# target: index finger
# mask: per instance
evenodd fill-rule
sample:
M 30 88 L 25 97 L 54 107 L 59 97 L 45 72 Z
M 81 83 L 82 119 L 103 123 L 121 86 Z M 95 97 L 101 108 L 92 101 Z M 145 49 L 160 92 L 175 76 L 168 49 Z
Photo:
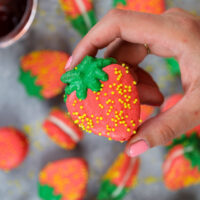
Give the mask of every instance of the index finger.
M 71 63 L 71 67 L 76 66 L 86 55 L 95 56 L 98 50 L 105 47 L 116 39 L 119 38 L 129 42 L 143 44 L 148 44 L 150 47 L 155 44 L 158 46 L 169 45 L 169 41 L 166 45 L 166 40 L 169 40 L 170 35 L 167 32 L 169 28 L 167 29 L 165 22 L 165 18 L 161 15 L 156 15 L 144 13 L 114 9 L 109 12 L 102 20 L 97 23 L 81 41 L 77 46 L 74 51 L 72 55 L 73 58 Z M 151 52 L 158 55 L 165 54 L 159 47 L 157 51 L 157 49 L 152 47 Z M 173 44 L 176 38 L 172 30 L 170 43 Z M 175 48 L 174 45 L 172 49 Z

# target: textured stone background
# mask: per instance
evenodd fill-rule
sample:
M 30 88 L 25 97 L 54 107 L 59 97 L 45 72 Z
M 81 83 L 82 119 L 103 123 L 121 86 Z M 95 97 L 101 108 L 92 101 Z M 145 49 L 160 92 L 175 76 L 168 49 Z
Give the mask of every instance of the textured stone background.
M 86 134 L 84 139 L 75 151 L 70 152 L 63 150 L 54 144 L 44 133 L 41 128 L 41 123 L 47 115 L 50 109 L 55 106 L 65 107 L 61 97 L 48 101 L 41 101 L 35 98 L 27 96 L 23 87 L 17 80 L 19 72 L 19 58 L 23 55 L 33 50 L 46 49 L 52 49 L 63 50 L 71 54 L 73 49 L 80 40 L 80 37 L 65 20 L 64 17 L 56 0 L 40 0 L 36 19 L 31 29 L 24 39 L 9 48 L 0 50 L 0 126 L 4 126 L 13 125 L 20 129 L 25 131 L 30 141 L 30 151 L 28 156 L 22 166 L 15 170 L 10 172 L 0 172 L 0 200 L 37 200 L 37 177 L 41 168 L 50 161 L 73 156 L 79 156 L 83 157 L 89 162 L 90 170 L 90 178 L 86 200 L 94 200 L 98 190 L 101 177 L 120 151 L 125 147 L 122 143 L 110 142 L 104 138 L 92 135 Z M 137 187 L 126 197 L 126 200 L 152 200 L 156 199 L 169 200 L 196 200 L 200 199 L 200 187 L 196 186 L 176 192 L 171 192 L 166 189 L 162 182 L 162 174 L 161 167 L 165 152 L 164 148 L 153 149 L 141 156 L 142 164 Z M 169 75 L 166 69 L 163 59 L 153 56 L 149 56 L 141 65 L 148 71 L 152 73 L 164 94 L 168 95 L 181 90 L 180 84 L 180 80 Z M 167 0 L 167 7 L 180 7 L 196 13 L 200 15 L 200 0 Z M 111 8 L 111 0 L 94 0 L 96 13 L 99 19 Z

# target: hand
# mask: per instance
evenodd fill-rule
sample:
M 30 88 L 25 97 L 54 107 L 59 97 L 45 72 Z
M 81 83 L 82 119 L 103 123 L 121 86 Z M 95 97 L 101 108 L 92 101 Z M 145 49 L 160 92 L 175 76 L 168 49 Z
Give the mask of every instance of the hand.
M 136 77 L 139 81 L 138 88 L 141 102 L 152 105 L 160 105 L 163 101 L 163 97 L 156 84 L 148 73 L 138 67 L 138 63 L 142 61 L 147 54 L 146 49 L 143 44 L 148 44 L 152 54 L 164 57 L 174 57 L 179 61 L 181 72 L 182 85 L 185 93 L 183 99 L 171 109 L 152 118 L 143 123 L 138 130 L 137 134 L 131 138 L 127 145 L 126 150 L 129 156 L 136 156 L 155 146 L 166 144 L 174 138 L 192 128 L 200 124 L 200 35 L 200 19 L 180 9 L 175 8 L 167 11 L 161 15 L 156 15 L 127 11 L 119 10 L 115 9 L 109 12 L 82 40 L 74 50 L 71 61 L 68 65 L 72 68 L 75 66 L 87 55 L 95 56 L 98 50 L 107 47 L 107 51 L 105 53 L 105 57 L 110 56 L 134 66 L 134 70 Z

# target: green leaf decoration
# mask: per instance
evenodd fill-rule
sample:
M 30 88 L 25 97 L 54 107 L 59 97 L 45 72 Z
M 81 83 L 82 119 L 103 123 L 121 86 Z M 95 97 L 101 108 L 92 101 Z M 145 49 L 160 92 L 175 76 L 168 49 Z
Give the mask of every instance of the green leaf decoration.
M 106 180 L 102 181 L 99 192 L 98 193 L 97 200 L 122 200 L 128 192 L 130 190 L 126 188 L 123 188 L 119 194 L 120 195 L 118 195 L 114 197 L 113 198 L 113 193 L 116 191 L 117 187 L 114 183 L 113 185 L 109 180 Z
M 43 200 L 60 200 L 62 199 L 62 195 L 55 195 L 54 193 L 54 189 L 51 187 L 47 185 L 41 185 L 39 182 L 38 184 L 38 191 L 39 197 Z
M 121 3 L 123 5 L 127 5 L 126 0 L 113 0 L 113 6 L 115 7 L 119 4 Z
M 169 150 L 176 146 L 180 144 L 184 146 L 184 154 L 185 158 L 186 158 L 191 162 L 191 166 L 194 167 L 198 167 L 199 171 L 200 169 L 200 138 L 196 132 L 193 132 L 189 137 L 185 135 L 182 135 L 180 138 L 174 139 L 173 143 L 169 146 L 166 148 Z M 188 148 L 194 149 L 191 151 L 187 151 Z
M 166 58 L 165 61 L 166 59 L 167 67 L 172 75 L 176 76 L 180 76 L 181 74 L 179 64 L 175 59 L 176 58 Z
M 91 27 L 89 28 L 86 23 L 82 15 L 80 15 L 75 19 L 73 19 L 69 17 L 69 21 L 70 20 L 73 27 L 83 36 L 85 36 L 88 32 L 90 29 L 91 28 L 96 24 L 96 19 L 95 15 L 94 10 L 90 10 L 92 11 L 87 12 L 88 18 L 90 19 Z
M 40 99 L 44 99 L 42 95 L 41 94 L 42 86 L 39 86 L 35 84 L 35 82 L 37 77 L 32 76 L 30 71 L 25 72 L 21 67 L 20 70 L 19 81 L 24 85 L 27 92 L 30 96 L 35 96 L 39 98 Z
M 62 82 L 67 84 L 66 88 L 65 89 L 65 100 L 66 102 L 67 95 L 71 94 L 74 91 L 76 91 L 76 95 L 78 99 L 83 100 L 87 97 L 87 90 L 90 89 L 96 92 L 100 91 L 101 87 L 101 83 L 100 80 L 103 81 L 107 81 L 108 79 L 108 75 L 102 69 L 107 66 L 113 63 L 116 63 L 116 60 L 112 58 L 105 58 L 107 59 L 99 58 L 95 58 L 88 56 L 86 56 L 79 65 L 70 71 L 66 72 L 61 78 Z

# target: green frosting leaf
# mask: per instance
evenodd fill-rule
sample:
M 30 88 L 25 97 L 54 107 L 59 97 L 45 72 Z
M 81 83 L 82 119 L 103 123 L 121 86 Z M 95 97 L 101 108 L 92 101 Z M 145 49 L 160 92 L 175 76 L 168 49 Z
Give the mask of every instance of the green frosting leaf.
M 75 19 L 69 18 L 69 20 L 70 20 L 73 27 L 83 36 L 85 36 L 88 32 L 90 29 L 87 24 L 82 15 L 80 15 Z M 92 28 L 96 23 L 96 19 L 95 15 L 94 10 L 90 10 L 92 11 L 87 12 L 88 17 L 90 21 L 91 27 Z
M 118 4 L 122 3 L 120 4 L 126 5 L 126 3 L 127 5 L 126 0 L 113 0 L 113 5 L 115 8 Z
M 20 70 L 19 81 L 24 85 L 27 92 L 30 96 L 35 96 L 39 98 L 40 99 L 44 99 L 42 95 L 41 94 L 42 86 L 39 86 L 35 84 L 35 82 L 37 77 L 32 76 L 30 71 L 25 72 L 21 67 Z
M 194 167 L 196 167 L 197 166 L 200 171 L 200 138 L 199 138 L 197 133 L 193 132 L 189 137 L 185 135 L 182 135 L 180 138 L 174 139 L 173 143 L 169 146 L 166 148 L 169 150 L 177 145 L 181 144 L 182 145 L 184 146 L 184 154 L 185 158 L 186 158 L 191 162 L 191 166 Z M 189 148 L 193 149 L 192 151 L 188 151 L 187 149 Z
M 39 197 L 43 200 L 60 200 L 62 199 L 62 195 L 55 195 L 54 193 L 54 189 L 51 187 L 47 185 L 41 185 L 39 182 L 38 184 L 38 191 Z
M 129 189 L 125 188 L 122 189 L 120 193 L 116 196 L 113 197 L 113 193 L 116 191 L 117 187 L 114 183 L 113 185 L 109 180 L 106 180 L 102 181 L 99 192 L 97 198 L 97 200 L 122 200 L 125 196 L 128 193 Z
M 177 76 L 181 75 L 179 64 L 174 58 L 166 58 L 165 61 L 166 59 L 167 66 L 169 70 L 172 75 Z
M 116 63 L 116 60 L 112 58 L 105 58 L 107 59 L 99 58 L 95 58 L 88 56 L 86 56 L 78 66 L 70 71 L 66 72 L 61 78 L 62 82 L 67 84 L 66 88 L 65 89 L 65 101 L 68 95 L 72 93 L 74 91 L 76 91 L 77 98 L 82 100 L 86 98 L 87 96 L 87 90 L 90 89 L 96 92 L 100 91 L 101 87 L 101 83 L 100 80 L 103 81 L 107 81 L 108 79 L 108 75 L 102 69 L 107 66 L 113 63 Z

